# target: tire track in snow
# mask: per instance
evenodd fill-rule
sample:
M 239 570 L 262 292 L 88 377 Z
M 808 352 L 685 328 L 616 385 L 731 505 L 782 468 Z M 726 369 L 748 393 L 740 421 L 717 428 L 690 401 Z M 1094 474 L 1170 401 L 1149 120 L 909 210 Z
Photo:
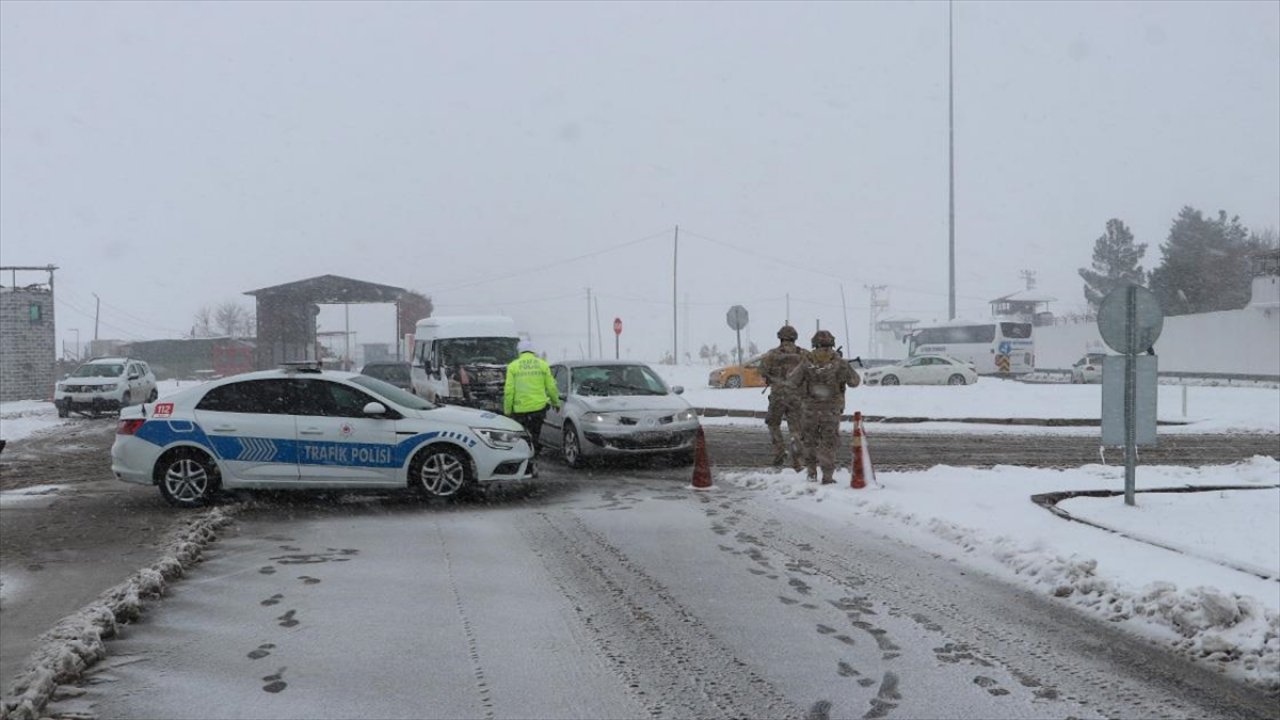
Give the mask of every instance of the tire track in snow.
M 432 520 L 445 563 L 448 586 L 455 602 L 455 608 L 458 614 L 466 641 L 468 657 L 476 683 L 476 687 L 485 720 L 494 720 L 495 716 L 493 700 L 487 675 L 481 661 L 476 633 L 459 591 L 449 544 L 437 517 Z
M 809 711 L 796 706 L 723 643 L 664 586 L 575 515 L 551 511 L 539 513 L 540 523 L 520 528 L 554 584 L 574 608 L 601 655 L 652 718 L 742 718 L 747 717 L 804 718 Z

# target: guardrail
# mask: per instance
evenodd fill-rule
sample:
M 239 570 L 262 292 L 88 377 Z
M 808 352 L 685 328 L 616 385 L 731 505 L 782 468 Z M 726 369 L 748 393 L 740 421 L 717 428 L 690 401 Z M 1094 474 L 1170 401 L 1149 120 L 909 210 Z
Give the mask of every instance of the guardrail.
M 1157 377 L 1161 380 L 1190 381 L 1185 383 L 1169 383 L 1173 384 L 1189 384 L 1217 386 L 1226 385 L 1262 384 L 1280 387 L 1280 375 L 1196 372 L 1186 371 L 1159 371 Z M 1071 369 L 1038 368 L 1032 372 L 1013 378 L 1020 381 L 1032 383 L 1041 382 L 1070 382 Z

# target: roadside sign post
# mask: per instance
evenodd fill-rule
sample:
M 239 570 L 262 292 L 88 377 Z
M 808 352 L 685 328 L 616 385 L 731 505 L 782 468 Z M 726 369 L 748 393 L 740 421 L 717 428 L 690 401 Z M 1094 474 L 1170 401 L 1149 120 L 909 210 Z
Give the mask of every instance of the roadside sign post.
M 1102 405 L 1102 445 L 1125 444 L 1125 504 L 1134 505 L 1137 445 L 1156 445 L 1156 409 L 1158 374 L 1158 360 L 1151 351 L 1162 330 L 1163 314 L 1155 295 L 1133 283 L 1111 291 L 1099 306 L 1098 329 L 1107 345 L 1123 355 L 1104 357 Z
M 748 324 L 749 315 L 747 310 L 742 305 L 734 305 L 728 311 L 726 317 L 727 323 L 730 328 L 735 330 L 736 338 L 737 363 L 742 364 L 742 359 L 741 341 L 740 330 Z
M 619 347 L 620 335 L 622 331 L 622 322 L 620 318 L 615 317 L 613 323 L 613 329 L 615 336 L 615 359 L 619 359 Z

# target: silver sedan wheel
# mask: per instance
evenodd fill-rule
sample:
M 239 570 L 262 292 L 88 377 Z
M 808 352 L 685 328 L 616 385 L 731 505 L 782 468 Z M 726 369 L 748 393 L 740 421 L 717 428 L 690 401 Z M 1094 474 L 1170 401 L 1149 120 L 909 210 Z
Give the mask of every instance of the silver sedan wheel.
M 948 385 L 966 385 L 966 380 L 964 376 L 958 373 L 950 376 L 948 380 Z
M 565 463 L 572 468 L 576 468 L 581 466 L 583 461 L 580 443 L 578 435 L 574 426 L 570 424 L 566 424 L 563 431 L 563 436 L 562 451 Z
M 447 447 L 428 451 L 419 468 L 418 479 L 420 486 L 427 494 L 439 497 L 453 496 L 466 486 L 468 473 L 465 461 L 455 452 Z

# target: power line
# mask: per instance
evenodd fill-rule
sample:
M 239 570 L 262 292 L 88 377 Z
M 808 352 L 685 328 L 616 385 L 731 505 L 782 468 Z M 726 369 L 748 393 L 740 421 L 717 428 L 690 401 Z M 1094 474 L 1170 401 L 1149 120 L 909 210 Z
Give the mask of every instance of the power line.
M 665 237 L 668 231 L 665 230 L 613 246 L 552 262 L 537 267 L 527 268 L 502 275 L 492 276 L 477 280 L 440 288 L 437 292 L 462 289 L 528 275 L 533 273 L 604 254 L 660 237 Z
M 840 281 L 851 280 L 858 280 L 870 284 L 871 280 L 861 279 L 855 276 L 843 276 L 816 269 L 784 259 L 776 257 L 734 244 L 729 242 L 686 230 L 684 234 L 715 244 L 780 265 L 794 269 L 819 275 Z M 916 288 L 909 286 L 896 284 L 891 287 L 919 294 L 934 296 L 949 296 L 949 293 L 944 293 Z M 959 296 L 966 299 L 987 301 L 975 296 Z

